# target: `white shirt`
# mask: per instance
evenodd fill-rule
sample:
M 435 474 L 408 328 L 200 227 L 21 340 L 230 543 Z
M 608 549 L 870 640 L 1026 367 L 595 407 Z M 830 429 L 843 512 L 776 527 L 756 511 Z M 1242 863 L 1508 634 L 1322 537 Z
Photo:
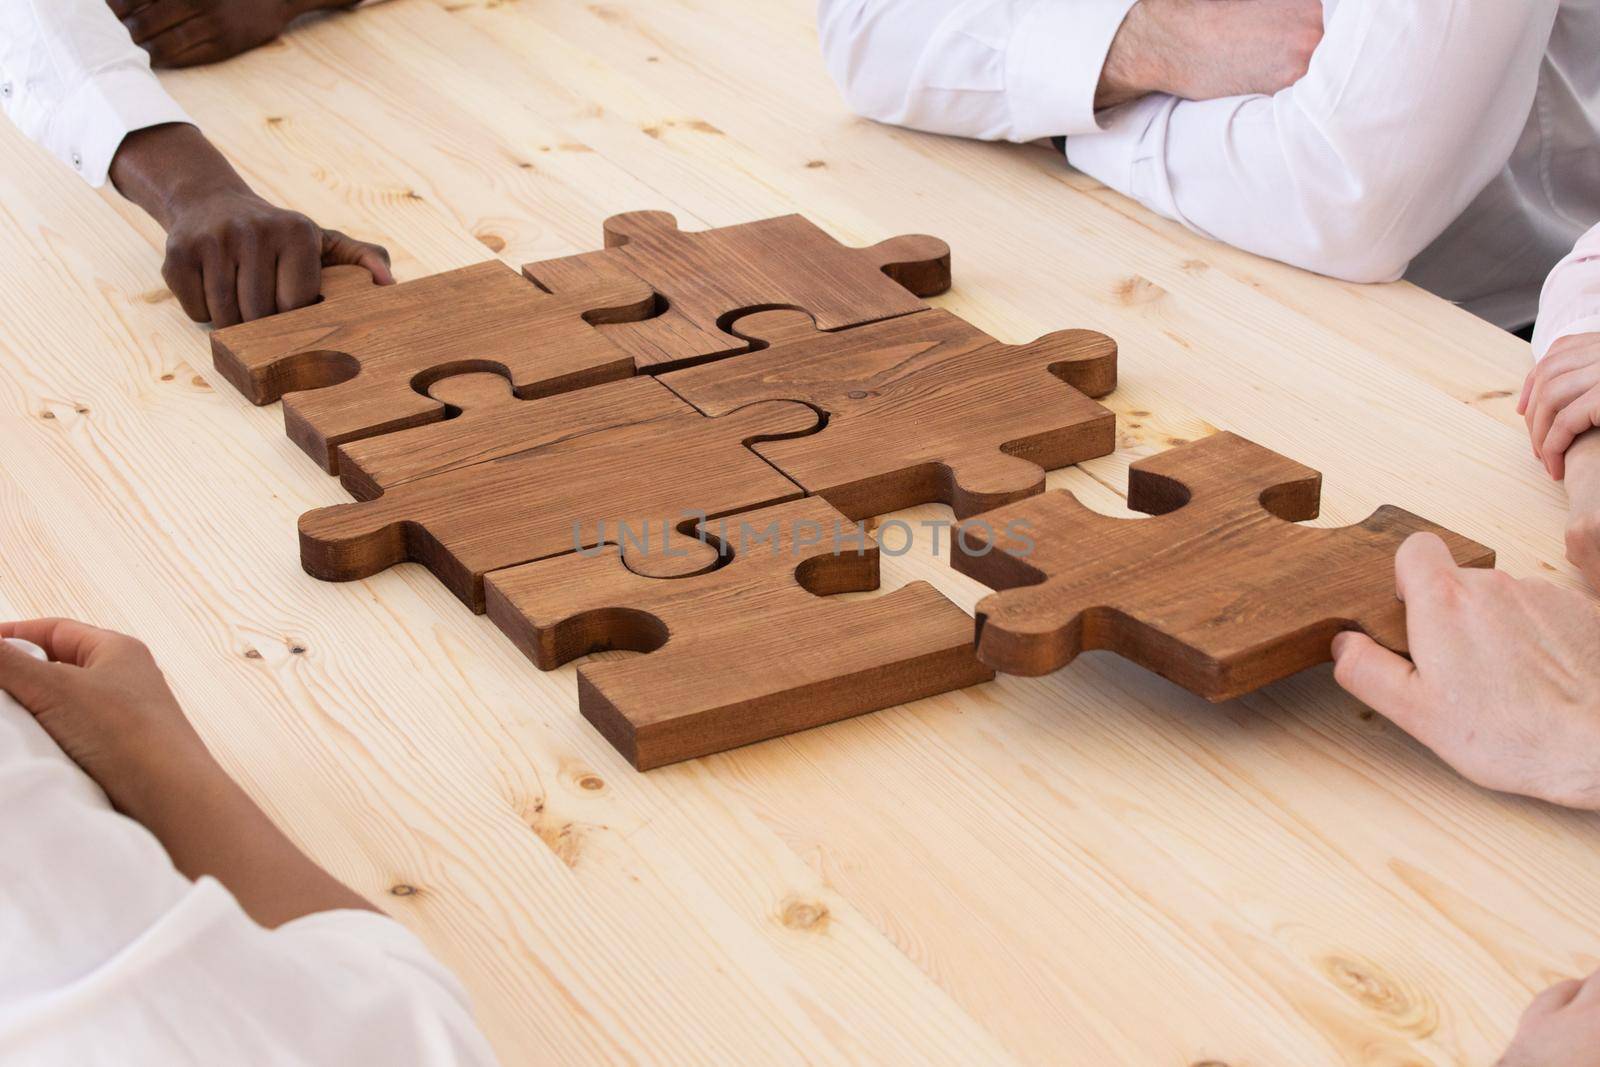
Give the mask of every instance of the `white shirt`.
M 253 922 L 220 884 L 208 877 L 192 884 L 176 871 L 152 834 L 112 810 L 100 789 L 67 758 L 29 714 L 0 692 L 0 1062 L 10 1067 L 239 1067 L 379 1064 L 389 1067 L 487 1067 L 495 1060 L 476 1027 L 463 989 L 403 926 L 374 912 L 347 910 L 311 915 L 269 931 Z
M 164 123 L 193 121 L 163 90 L 150 69 L 148 58 L 103 0 L 0 0 L 0 100 L 8 116 L 23 132 L 96 186 L 104 184 L 113 157 L 128 133 Z
M 1539 319 L 1533 340 L 1535 359 L 1542 359 L 1556 341 L 1566 336 L 1585 333 L 1600 333 L 1600 225 L 1588 232 L 1551 274 L 1541 296 Z
M 1022 141 L 1064 133 L 1072 165 L 1200 233 L 1276 259 L 1347 280 L 1377 282 L 1404 276 L 1508 328 L 1534 320 L 1540 283 L 1600 210 L 1600 0 L 1325 0 L 1325 35 L 1303 80 L 1279 93 L 1193 102 L 1156 94 L 1092 116 L 1093 90 L 1127 1 L 1110 0 L 819 0 L 820 29 L 827 64 L 855 110 L 874 119 L 947 134 Z

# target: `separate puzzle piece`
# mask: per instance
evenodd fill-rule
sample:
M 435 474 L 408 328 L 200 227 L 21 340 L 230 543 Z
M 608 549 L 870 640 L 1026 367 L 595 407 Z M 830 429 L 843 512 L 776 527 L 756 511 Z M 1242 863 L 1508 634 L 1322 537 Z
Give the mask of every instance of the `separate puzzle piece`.
M 214 362 L 221 373 L 253 403 L 261 405 L 283 398 L 287 434 L 327 471 L 336 472 L 339 444 L 443 419 L 445 407 L 425 393 L 440 378 L 471 371 L 494 371 L 507 377 L 521 397 L 543 396 L 627 377 L 636 371 L 631 358 L 603 336 L 592 323 L 647 316 L 656 308 L 656 295 L 640 280 L 619 276 L 546 292 L 496 260 L 387 287 L 353 282 L 350 268 L 325 271 L 323 302 L 217 331 L 212 336 Z
M 820 495 L 853 519 L 878 515 L 925 502 L 944 502 L 963 518 L 1042 491 L 1045 471 L 1108 454 L 1116 447 L 1114 414 L 1085 396 L 1103 396 L 1116 386 L 1116 344 L 1102 334 L 1081 330 L 1054 332 L 1028 345 L 1006 346 L 947 311 L 930 310 L 835 333 L 819 332 L 805 312 L 775 309 L 740 318 L 732 325 L 740 334 L 769 346 L 741 357 L 664 374 L 661 382 L 711 416 L 762 400 L 789 399 L 809 403 L 827 415 L 826 428 L 810 438 L 763 443 L 756 450 L 810 493 Z
M 356 485 L 382 492 L 374 499 L 312 511 L 300 518 L 301 563 L 312 576 L 329 581 L 359 580 L 406 560 L 422 563 L 473 610 L 482 613 L 484 573 L 606 542 L 621 542 L 629 562 L 660 576 L 700 572 L 716 562 L 716 552 L 686 530 L 699 518 L 755 508 L 801 495 L 801 489 L 745 446 L 765 438 L 814 432 L 819 417 L 805 405 L 782 402 L 754 405 L 713 420 L 702 415 L 651 378 L 633 378 L 558 397 L 493 404 L 486 415 L 408 430 L 346 447 Z
M 882 597 L 847 602 L 826 595 L 878 587 L 878 549 L 856 525 L 815 497 L 739 515 L 705 527 L 732 555 L 724 567 L 693 577 L 663 580 L 640 577 L 622 564 L 609 546 L 596 555 L 571 555 L 496 572 L 487 577 L 488 615 L 538 666 L 549 671 L 576 657 L 608 649 L 627 649 L 650 654 L 586 664 L 578 671 L 580 711 L 639 771 L 688 759 L 983 682 L 994 676 L 973 656 L 971 617 L 923 581 Z
M 727 324 L 743 313 L 778 306 L 805 309 L 823 330 L 837 330 L 927 309 L 920 297 L 939 294 L 950 286 L 950 251 L 945 241 L 922 235 L 900 236 L 867 248 L 845 247 L 799 214 L 697 232 L 679 231 L 675 218 L 667 212 L 647 211 L 614 215 L 604 225 L 606 250 L 524 266 L 524 272 L 537 283 L 556 290 L 577 283 L 623 284 L 630 278 L 642 280 L 658 292 L 665 309 L 650 320 L 609 324 L 600 331 L 632 355 L 641 370 L 660 370 L 745 350 L 749 344 L 727 332 Z
M 1000 591 L 978 604 L 978 649 L 984 662 L 1007 674 L 1038 675 L 1058 669 L 1087 649 L 1109 649 L 1212 701 L 1231 699 L 1328 659 L 1334 634 L 1356 628 L 1394 651 L 1407 652 L 1404 609 L 1395 592 L 1394 557 L 1405 537 L 1422 530 L 1441 535 L 1462 566 L 1492 567 L 1493 551 L 1400 509 L 1386 506 L 1358 525 L 1333 530 L 1294 525 L 1319 514 L 1320 474 L 1231 433 L 1221 433 L 1135 463 L 1130 470 L 1128 506 L 1156 517 L 1126 521 L 1095 514 L 1069 492 L 1052 492 L 982 516 L 968 523 L 952 559 L 957 569 Z

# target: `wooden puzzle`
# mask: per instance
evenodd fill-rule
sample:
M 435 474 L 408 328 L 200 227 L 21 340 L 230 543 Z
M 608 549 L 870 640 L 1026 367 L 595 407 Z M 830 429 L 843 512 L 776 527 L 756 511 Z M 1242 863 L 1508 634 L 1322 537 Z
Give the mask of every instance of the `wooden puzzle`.
M 901 236 L 861 250 L 844 246 L 798 214 L 699 232 L 681 232 L 673 215 L 655 210 L 614 215 L 604 223 L 605 251 L 524 266 L 526 276 L 555 291 L 595 286 L 624 288 L 639 280 L 659 293 L 661 314 L 639 321 L 615 321 L 598 331 L 632 355 L 640 368 L 655 371 L 745 350 L 749 342 L 726 331 L 729 322 L 750 312 L 779 306 L 807 310 L 822 330 L 844 329 L 927 309 L 921 298 L 944 292 L 950 285 L 950 250 L 943 240 L 920 235 Z
M 640 771 L 983 682 L 993 675 L 973 655 L 971 617 L 923 581 L 868 600 L 844 600 L 832 595 L 878 588 L 878 546 L 853 522 L 814 496 L 739 515 L 705 528 L 728 556 L 723 566 L 697 576 L 672 579 L 642 577 L 625 566 L 612 546 L 593 556 L 572 554 L 493 573 L 487 577 L 488 616 L 543 670 L 597 651 L 625 648 L 648 655 L 588 663 L 578 670 L 580 712 Z
M 624 278 L 547 293 L 503 264 L 493 261 L 388 287 L 350 284 L 349 272 L 360 268 L 335 269 L 321 303 L 217 331 L 212 336 L 213 359 L 221 374 L 258 406 L 283 398 L 287 434 L 327 471 L 337 471 L 336 449 L 342 443 L 443 419 L 445 407 L 426 392 L 440 378 L 471 371 L 493 371 L 505 376 L 522 398 L 544 396 L 633 375 L 633 360 L 594 329 L 593 322 L 651 314 L 656 295 L 642 282 Z
M 300 522 L 302 564 L 315 577 L 338 582 L 362 578 L 407 560 L 422 563 L 474 611 L 483 611 L 483 574 L 620 537 L 625 553 L 649 557 L 642 565 L 659 574 L 693 573 L 714 563 L 715 551 L 682 530 L 701 516 L 715 517 L 801 496 L 801 489 L 745 446 L 758 439 L 813 431 L 819 417 L 806 405 L 787 402 L 756 404 L 716 419 L 705 417 L 651 378 L 641 377 L 595 387 L 580 394 L 525 401 L 509 398 L 485 414 L 392 434 L 394 450 L 380 457 L 364 451 L 367 477 L 380 484 L 388 476 L 399 480 L 372 500 L 311 511 Z M 454 465 L 458 449 L 484 456 L 484 461 Z M 408 462 L 408 452 L 439 469 L 432 473 Z M 443 441 L 448 458 L 436 458 L 429 446 Z
M 1403 612 L 1393 593 L 1392 554 L 1407 533 L 1426 528 L 1444 535 L 1461 563 L 1490 566 L 1493 553 L 1392 507 L 1342 531 L 1295 526 L 1318 511 L 1317 474 L 1228 434 L 1135 464 L 1129 504 L 1156 517 L 1131 522 L 1093 515 L 1068 493 L 1042 493 L 1046 471 L 1112 452 L 1115 419 L 1096 401 L 1117 384 L 1117 346 L 1101 333 L 1070 329 L 1012 346 L 923 301 L 951 284 L 948 246 L 916 234 L 852 249 L 797 215 L 688 233 L 665 212 L 631 212 L 605 222 L 604 249 L 512 269 L 494 261 L 380 289 L 353 267 L 326 270 L 322 303 L 214 333 L 215 365 L 254 404 L 283 400 L 287 433 L 357 500 L 305 514 L 299 522 L 302 566 L 320 580 L 358 580 L 405 561 L 421 563 L 473 611 L 484 612 L 543 670 L 609 648 L 644 653 L 580 666 L 579 709 L 639 769 L 660 766 L 982 682 L 999 670 L 1031 675 L 1056 669 L 1087 648 L 1111 648 L 1215 700 L 1239 694 L 1327 658 L 1333 633 L 1354 627 L 1403 652 Z M 969 520 L 951 554 L 957 567 L 1001 591 L 982 602 L 978 623 L 924 582 L 870 600 L 842 596 L 878 588 L 878 551 L 859 521 L 932 501 Z
M 1404 609 L 1395 592 L 1394 555 L 1406 537 L 1422 530 L 1442 536 L 1461 566 L 1492 567 L 1493 551 L 1397 508 L 1385 506 L 1356 526 L 1330 529 L 1295 525 L 1319 515 L 1320 474 L 1234 434 L 1220 433 L 1135 463 L 1130 470 L 1128 506 L 1153 518 L 1119 519 L 1096 514 L 1066 491 L 1050 492 L 983 515 L 967 526 L 952 559 L 957 569 L 1000 591 L 978 603 L 978 649 L 983 662 L 1006 674 L 1037 675 L 1052 672 L 1088 649 L 1109 649 L 1214 702 L 1238 696 L 1329 659 L 1332 637 L 1342 630 L 1359 629 L 1395 652 L 1407 652 Z
M 1116 444 L 1113 413 L 1088 398 L 1111 392 L 1116 381 L 1116 346 L 1105 335 L 1081 330 L 1061 331 L 1024 346 L 1005 346 L 949 312 L 930 310 L 835 333 L 819 332 L 808 314 L 795 310 L 771 310 L 736 319 L 731 328 L 764 346 L 762 350 L 661 376 L 663 383 L 710 416 L 765 399 L 804 401 L 825 414 L 826 426 L 813 437 L 763 443 L 756 450 L 811 494 L 820 495 L 851 518 L 869 517 L 928 502 L 943 502 L 962 518 L 1041 491 L 1045 471 L 1110 453 Z

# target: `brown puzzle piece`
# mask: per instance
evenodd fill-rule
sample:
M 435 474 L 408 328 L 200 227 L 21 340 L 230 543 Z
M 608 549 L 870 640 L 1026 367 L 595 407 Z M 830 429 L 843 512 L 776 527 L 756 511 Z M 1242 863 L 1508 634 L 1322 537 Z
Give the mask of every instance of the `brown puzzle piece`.
M 1231 433 L 1221 433 L 1138 462 L 1130 469 L 1128 506 L 1156 517 L 1129 521 L 1095 514 L 1069 492 L 1051 492 L 972 519 L 952 557 L 957 569 L 1000 591 L 978 604 L 978 648 L 984 662 L 1007 674 L 1041 675 L 1067 664 L 1085 649 L 1109 649 L 1214 702 L 1235 697 L 1329 659 L 1331 639 L 1341 630 L 1359 629 L 1398 653 L 1407 651 L 1404 609 L 1395 592 L 1394 555 L 1407 535 L 1423 530 L 1442 536 L 1459 565 L 1492 567 L 1493 551 L 1397 508 L 1385 506 L 1357 526 L 1329 529 L 1294 525 L 1319 514 L 1320 474 Z
M 1115 447 L 1114 414 L 1084 395 L 1102 396 L 1116 386 L 1116 345 L 1104 335 L 1084 330 L 1057 331 L 1027 345 L 1006 346 L 947 311 L 929 310 L 834 333 L 819 332 L 805 312 L 775 309 L 741 318 L 732 325 L 742 335 L 771 346 L 756 352 L 663 375 L 659 380 L 711 416 L 760 400 L 790 399 L 812 404 L 828 417 L 824 430 L 807 438 L 763 443 L 756 450 L 812 494 L 819 494 L 852 519 L 878 515 L 925 502 L 944 502 L 962 518 L 1042 491 L 1045 471 L 1111 453 Z
M 220 372 L 254 404 L 266 404 L 283 397 L 286 429 L 290 437 L 326 470 L 336 471 L 336 448 L 342 443 L 443 419 L 444 407 L 425 392 L 439 378 L 471 371 L 495 371 L 508 377 L 521 397 L 543 396 L 630 376 L 635 370 L 632 359 L 590 323 L 650 315 L 658 302 L 647 284 L 625 276 L 547 293 L 496 260 L 387 287 L 359 284 L 348 268 L 325 271 L 323 302 L 217 331 L 212 335 L 213 358 Z
M 675 218 L 667 212 L 645 211 L 612 216 L 604 225 L 606 250 L 524 266 L 526 275 L 550 289 L 640 279 L 661 295 L 662 313 L 647 320 L 606 325 L 601 332 L 633 356 L 640 370 L 660 370 L 747 349 L 747 342 L 726 332 L 727 324 L 743 313 L 779 306 L 803 309 L 813 315 L 820 329 L 836 330 L 925 310 L 922 298 L 945 291 L 950 285 L 949 248 L 941 239 L 920 235 L 900 236 L 863 249 L 844 246 L 802 216 L 792 215 L 698 232 L 679 231 Z
M 824 595 L 878 588 L 878 547 L 823 501 L 809 497 L 731 518 L 723 529 L 708 523 L 708 531 L 733 553 L 725 566 L 698 576 L 663 580 L 642 577 L 623 566 L 614 547 L 593 555 L 568 555 L 490 574 L 486 580 L 489 617 L 537 664 L 546 671 L 590 652 L 622 648 L 649 654 L 586 664 L 578 670 L 580 711 L 641 771 L 987 681 L 993 673 L 976 662 L 970 617 L 926 583 L 916 582 L 880 598 L 846 601 Z M 756 544 L 756 533 L 776 528 L 770 542 Z
M 394 485 L 372 500 L 309 512 L 300 519 L 301 563 L 316 578 L 333 581 L 361 579 L 409 559 L 423 564 L 475 611 L 483 611 L 482 576 L 487 572 L 617 539 L 654 574 L 694 573 L 714 563 L 716 553 L 695 537 L 676 534 L 701 514 L 713 517 L 800 496 L 800 489 L 745 445 L 767 437 L 813 432 L 819 422 L 813 409 L 785 401 L 754 405 L 715 419 L 705 417 L 651 378 L 633 378 L 543 400 L 511 401 L 488 414 L 391 434 L 369 447 L 346 446 L 364 473 L 354 476 L 358 486 Z M 466 465 L 454 465 L 465 455 L 499 456 Z M 417 464 L 404 454 L 413 445 Z

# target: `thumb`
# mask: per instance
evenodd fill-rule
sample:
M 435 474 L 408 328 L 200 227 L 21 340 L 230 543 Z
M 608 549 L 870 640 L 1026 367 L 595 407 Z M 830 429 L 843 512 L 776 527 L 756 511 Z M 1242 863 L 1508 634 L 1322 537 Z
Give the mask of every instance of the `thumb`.
M 0 689 L 10 694 L 19 704 L 36 715 L 58 698 L 65 680 L 61 672 L 72 669 L 37 658 L 24 647 L 9 640 L 0 640 Z
M 338 230 L 325 229 L 323 233 L 322 266 L 355 265 L 367 268 L 378 285 L 394 284 L 394 279 L 391 269 L 389 253 L 382 246 L 357 240 Z
M 1410 734 L 1419 716 L 1420 703 L 1416 695 L 1417 671 L 1410 661 L 1379 645 L 1363 632 L 1342 632 L 1335 637 L 1332 648 L 1335 665 L 1334 676 L 1338 684 L 1353 696 L 1384 715 Z

